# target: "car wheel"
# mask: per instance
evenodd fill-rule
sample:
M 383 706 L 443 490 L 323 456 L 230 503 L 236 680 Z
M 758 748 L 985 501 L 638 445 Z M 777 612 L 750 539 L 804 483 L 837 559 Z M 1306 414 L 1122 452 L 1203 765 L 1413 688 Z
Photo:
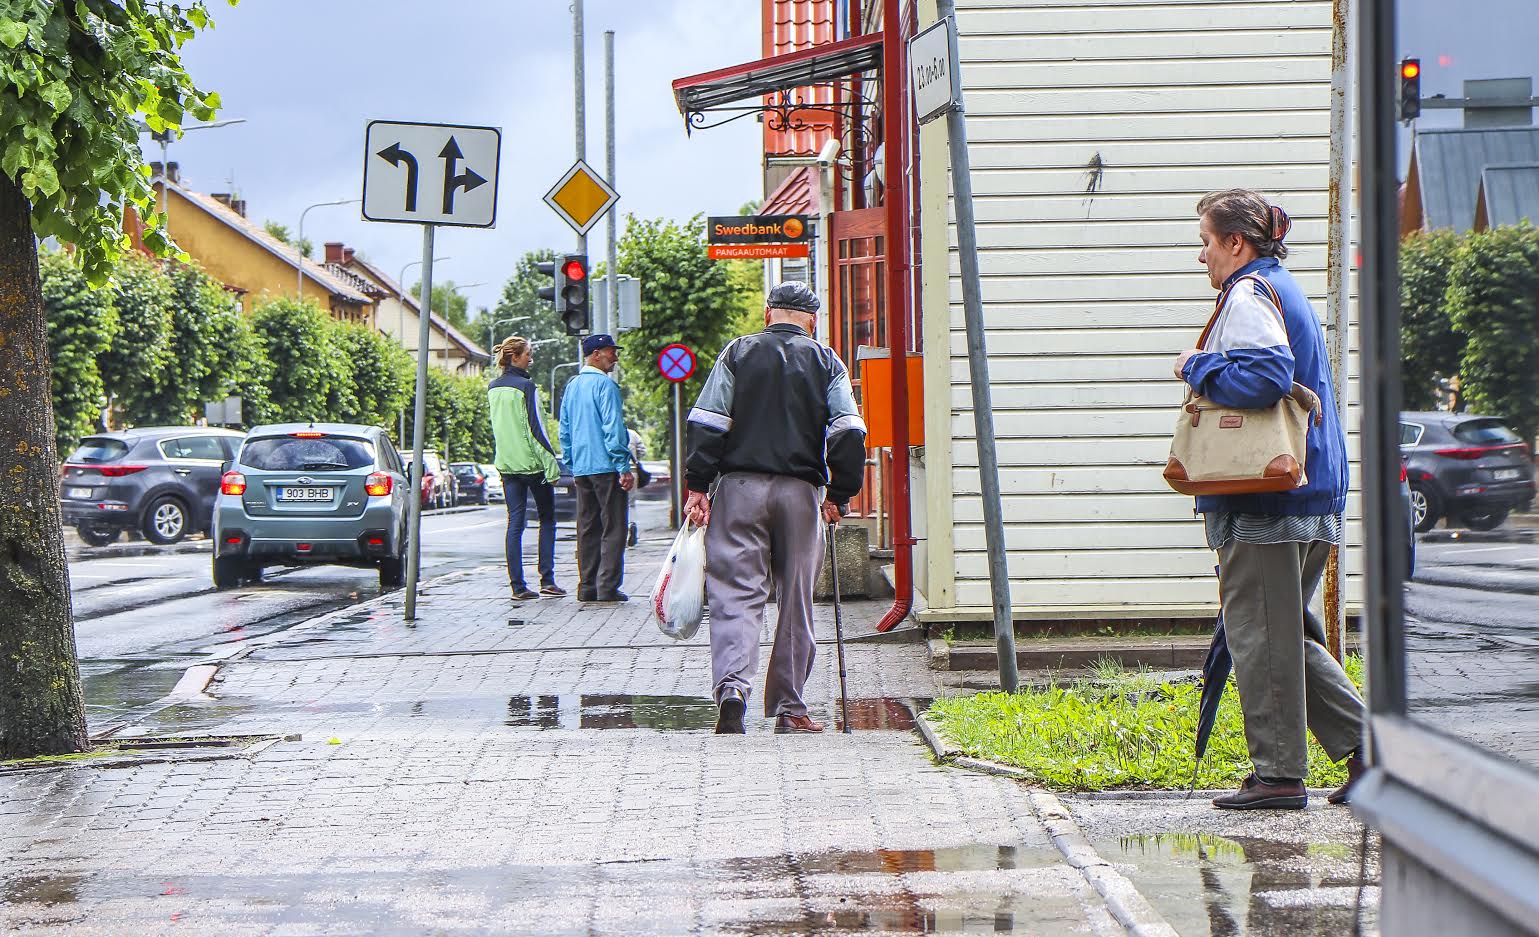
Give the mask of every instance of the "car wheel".
M 244 563 L 237 557 L 219 557 L 215 556 L 212 562 L 212 578 L 215 588 L 221 590 L 233 588 L 239 586 L 245 574 Z
M 1507 519 L 1510 509 L 1504 508 L 1464 513 L 1462 520 L 1466 527 L 1478 531 L 1489 531 L 1501 525 Z
M 173 544 L 184 538 L 188 532 L 189 518 L 185 505 L 175 497 L 163 496 L 154 500 L 146 510 L 142 527 L 145 538 L 150 542 L 159 545 Z
M 76 526 L 76 530 L 81 539 L 89 546 L 97 547 L 109 545 L 118 539 L 121 529 L 106 525 L 83 523 Z
M 629 524 L 628 532 L 627 545 L 633 547 L 637 545 L 639 532 L 637 524 L 633 522 Z
M 404 583 L 405 573 L 405 562 L 399 558 L 381 560 L 379 567 L 379 583 L 381 589 L 392 589 L 401 587 Z
M 484 489 L 479 498 L 478 503 L 483 506 L 487 505 L 491 502 L 489 496 Z
M 1435 492 L 1417 485 L 1411 485 L 1410 492 L 1412 517 L 1416 533 L 1430 531 L 1442 517 L 1442 507 L 1440 499 Z
M 243 576 L 246 581 L 253 584 L 258 584 L 262 582 L 264 569 L 259 563 L 249 561 L 243 564 L 242 571 Z

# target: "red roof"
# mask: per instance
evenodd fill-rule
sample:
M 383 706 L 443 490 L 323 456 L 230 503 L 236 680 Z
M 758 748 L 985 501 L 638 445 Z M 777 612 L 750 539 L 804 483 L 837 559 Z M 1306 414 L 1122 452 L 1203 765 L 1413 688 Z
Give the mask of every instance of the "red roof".
M 763 57 L 768 58 L 832 43 L 836 40 L 836 0 L 763 0 Z M 764 129 L 764 153 L 766 157 L 816 155 L 834 131 L 834 115 L 825 111 L 801 111 L 796 114 L 810 129 L 796 131 Z M 828 104 L 833 102 L 833 88 L 826 84 L 822 86 L 795 89 L 789 93 L 793 100 L 799 97 L 809 104 Z
M 757 213 L 765 215 L 790 214 L 821 214 L 820 195 L 816 169 L 810 165 L 795 169 L 768 197 Z

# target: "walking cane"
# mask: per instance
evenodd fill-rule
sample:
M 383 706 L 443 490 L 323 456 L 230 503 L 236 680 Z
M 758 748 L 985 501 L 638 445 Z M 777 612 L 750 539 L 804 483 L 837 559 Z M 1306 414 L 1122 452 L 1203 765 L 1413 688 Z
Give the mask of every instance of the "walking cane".
M 836 637 L 836 650 L 839 674 L 842 732 L 847 734 L 851 732 L 848 710 L 848 702 L 842 628 L 842 615 L 837 558 L 835 548 L 836 523 L 830 522 L 827 527 L 828 552 L 830 565 Z

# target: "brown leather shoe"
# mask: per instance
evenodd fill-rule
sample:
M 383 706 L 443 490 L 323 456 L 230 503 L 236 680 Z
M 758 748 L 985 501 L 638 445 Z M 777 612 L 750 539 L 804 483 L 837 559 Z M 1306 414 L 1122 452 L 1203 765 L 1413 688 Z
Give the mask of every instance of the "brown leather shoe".
M 825 730 L 825 725 L 817 722 L 805 715 L 797 715 L 781 714 L 777 716 L 775 733 L 819 733 Z
M 1302 780 L 1273 783 L 1264 782 L 1254 773 L 1246 778 L 1237 792 L 1214 798 L 1212 802 L 1216 807 L 1224 809 L 1304 809 L 1307 805 L 1307 792 Z
M 1327 796 L 1328 803 L 1335 805 L 1343 804 L 1349 802 L 1352 789 L 1366 771 L 1366 765 L 1355 754 L 1347 756 L 1346 765 L 1348 776 L 1346 783 Z

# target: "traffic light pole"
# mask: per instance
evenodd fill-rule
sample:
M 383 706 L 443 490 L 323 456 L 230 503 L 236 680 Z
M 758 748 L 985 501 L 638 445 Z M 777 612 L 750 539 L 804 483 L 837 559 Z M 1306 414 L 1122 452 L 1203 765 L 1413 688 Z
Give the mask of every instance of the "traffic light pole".
M 584 23 L 583 0 L 572 0 L 574 35 L 574 100 L 575 122 L 575 154 L 578 161 L 586 160 L 585 72 Z M 580 234 L 577 239 L 577 253 L 587 256 L 587 238 L 585 234 Z
M 409 510 L 409 545 L 404 616 L 407 622 L 416 620 L 416 597 L 420 574 L 421 512 L 426 413 L 427 371 L 429 354 L 434 238 L 435 226 L 426 223 L 423 227 L 423 250 L 413 434 L 413 458 L 410 475 Z
M 594 331 L 613 335 L 617 330 L 618 310 L 617 229 L 616 212 L 612 206 L 607 213 L 607 267 L 608 295 L 601 309 L 596 310 L 597 314 Z M 606 150 L 606 169 L 607 181 L 611 187 L 615 186 L 616 166 L 614 58 L 614 30 L 606 30 L 605 35 Z

